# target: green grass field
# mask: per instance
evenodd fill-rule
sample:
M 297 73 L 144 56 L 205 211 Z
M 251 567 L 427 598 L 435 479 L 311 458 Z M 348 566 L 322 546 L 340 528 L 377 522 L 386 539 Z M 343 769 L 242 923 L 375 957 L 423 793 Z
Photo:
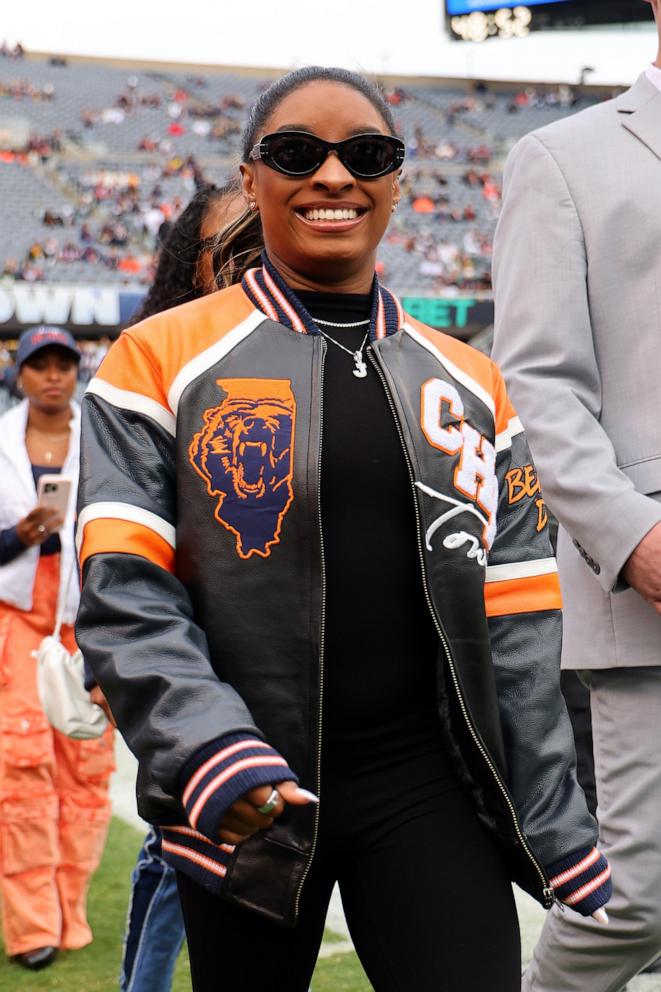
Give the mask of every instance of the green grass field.
M 102 864 L 93 881 L 89 902 L 89 919 L 96 938 L 91 946 L 78 952 L 62 954 L 54 965 L 41 972 L 29 972 L 11 963 L 5 957 L 0 962 L 0 992 L 114 992 L 118 987 L 117 977 L 129 890 L 129 877 L 143 837 L 136 830 L 118 820 L 113 820 Z M 314 975 L 313 992 L 370 992 L 371 988 L 354 954 L 348 953 L 321 960 Z M 190 992 L 190 979 L 186 955 L 182 953 L 175 977 L 173 992 Z

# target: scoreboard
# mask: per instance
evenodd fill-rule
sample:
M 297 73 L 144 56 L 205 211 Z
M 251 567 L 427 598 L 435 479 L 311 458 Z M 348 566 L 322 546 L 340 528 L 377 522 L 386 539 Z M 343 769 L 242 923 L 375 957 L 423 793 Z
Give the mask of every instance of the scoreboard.
M 452 16 L 469 14 L 473 12 L 484 12 L 504 8 L 511 9 L 515 7 L 524 5 L 522 0 L 514 2 L 499 2 L 499 0 L 446 0 L 446 6 L 447 14 Z M 571 0 L 529 0 L 524 4 L 528 7 L 543 4 L 548 7 L 552 3 L 564 3 L 571 2 Z
M 651 5 L 643 0 L 445 0 L 447 26 L 451 37 L 457 40 L 483 41 L 496 37 L 504 38 L 522 37 L 535 30 L 545 30 L 557 28 L 578 28 L 591 25 L 618 24 L 652 21 Z

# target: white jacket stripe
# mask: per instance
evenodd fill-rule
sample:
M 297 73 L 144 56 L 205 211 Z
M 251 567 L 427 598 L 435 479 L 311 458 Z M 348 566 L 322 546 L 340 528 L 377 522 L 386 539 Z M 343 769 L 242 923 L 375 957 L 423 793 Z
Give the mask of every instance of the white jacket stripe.
M 144 414 L 154 420 L 172 436 L 176 436 L 176 421 L 173 413 L 154 400 L 139 393 L 119 388 L 97 377 L 90 379 L 86 392 L 99 396 L 115 407 Z
M 507 428 L 503 431 L 496 435 L 495 442 L 495 449 L 497 453 L 511 447 L 513 437 L 524 432 L 524 428 L 519 417 L 510 418 Z
M 507 563 L 486 567 L 485 583 L 533 577 L 557 572 L 557 565 L 554 556 L 542 559 L 513 563 Z
M 223 358 L 251 333 L 256 327 L 267 319 L 261 311 L 254 310 L 248 317 L 219 340 L 196 356 L 182 367 L 172 383 L 168 392 L 168 402 L 172 411 L 176 415 L 180 399 L 187 386 L 207 369 L 213 366 Z
M 460 383 L 477 397 L 487 408 L 495 420 L 495 404 L 494 397 L 489 393 L 464 370 L 456 365 L 438 348 L 409 324 L 405 324 L 403 328 L 418 344 L 436 357 L 439 362 L 452 376 L 456 381 Z

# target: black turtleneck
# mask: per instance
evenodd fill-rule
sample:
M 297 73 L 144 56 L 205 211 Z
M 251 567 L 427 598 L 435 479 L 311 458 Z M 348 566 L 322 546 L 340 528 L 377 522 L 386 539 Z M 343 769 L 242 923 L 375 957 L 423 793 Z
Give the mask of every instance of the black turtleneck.
M 358 765 L 367 771 L 407 759 L 424 774 L 425 754 L 437 763 L 441 746 L 436 697 L 436 656 L 439 644 L 424 596 L 418 552 L 412 488 L 406 462 L 385 392 L 365 348 L 366 378 L 355 378 L 353 357 L 328 340 L 324 368 L 321 503 L 326 569 L 325 677 L 322 756 L 325 776 L 343 777 Z M 298 296 L 312 317 L 345 324 L 369 319 L 371 296 L 300 292 Z M 318 327 L 353 352 L 361 347 L 368 324 L 354 328 Z

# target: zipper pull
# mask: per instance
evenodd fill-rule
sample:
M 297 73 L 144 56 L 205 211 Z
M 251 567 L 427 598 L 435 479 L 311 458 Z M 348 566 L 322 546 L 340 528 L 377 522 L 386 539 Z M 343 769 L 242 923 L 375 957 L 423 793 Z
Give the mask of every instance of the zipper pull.
M 543 890 L 544 903 L 547 909 L 551 909 L 555 903 L 563 913 L 565 910 L 565 906 L 558 899 L 553 888 L 547 885 Z
M 545 886 L 543 889 L 543 895 L 545 907 L 549 910 L 557 900 L 556 899 L 555 893 L 553 888 L 549 886 Z

